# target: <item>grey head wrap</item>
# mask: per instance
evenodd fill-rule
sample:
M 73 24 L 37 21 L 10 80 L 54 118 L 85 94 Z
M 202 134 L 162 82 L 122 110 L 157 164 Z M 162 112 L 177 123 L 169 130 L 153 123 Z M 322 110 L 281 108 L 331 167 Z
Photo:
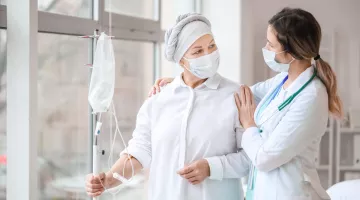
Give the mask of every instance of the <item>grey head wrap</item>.
M 166 59 L 172 62 L 179 63 L 181 59 L 184 55 L 190 46 L 198 39 L 204 35 L 208 34 L 212 35 L 211 28 L 211 24 L 209 20 L 203 16 L 199 14 L 195 13 L 191 13 L 178 16 L 176 23 L 173 27 L 167 30 L 165 34 L 165 49 L 164 51 Z

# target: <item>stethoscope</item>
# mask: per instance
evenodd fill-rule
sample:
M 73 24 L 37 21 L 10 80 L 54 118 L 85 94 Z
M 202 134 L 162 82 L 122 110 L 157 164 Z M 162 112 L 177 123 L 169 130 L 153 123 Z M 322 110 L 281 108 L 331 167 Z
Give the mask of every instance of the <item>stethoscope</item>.
M 314 67 L 314 72 L 313 74 L 307 82 L 299 89 L 293 94 L 290 96 L 283 102 L 278 106 L 276 112 L 275 112 L 269 117 L 264 121 L 262 123 L 258 124 L 258 127 L 260 127 L 266 122 L 270 119 L 276 114 L 280 112 L 287 106 L 291 104 L 291 103 L 295 98 L 298 95 L 310 84 L 312 80 L 316 77 L 317 73 L 316 69 Z M 259 129 L 260 133 L 264 131 L 261 128 Z
M 259 129 L 260 134 L 261 133 L 263 132 L 262 128 L 261 128 L 263 124 L 273 117 L 275 114 L 280 112 L 294 100 L 297 95 L 301 93 L 311 82 L 315 77 L 316 77 L 317 73 L 316 69 L 314 67 L 314 72 L 310 79 L 299 89 L 293 94 L 290 96 L 283 102 L 278 106 L 276 112 L 275 112 L 268 118 L 260 124 L 258 125 Z M 255 168 L 254 165 L 252 165 L 249 178 L 248 187 L 250 187 L 250 190 L 253 190 L 253 182 L 254 176 L 253 178 Z M 284 81 L 279 85 L 281 85 L 286 81 Z

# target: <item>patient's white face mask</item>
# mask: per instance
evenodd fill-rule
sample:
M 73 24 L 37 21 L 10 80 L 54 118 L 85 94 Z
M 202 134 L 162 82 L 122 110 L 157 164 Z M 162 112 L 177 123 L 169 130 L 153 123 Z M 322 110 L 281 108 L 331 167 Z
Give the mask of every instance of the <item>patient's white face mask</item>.
M 111 104 L 114 92 L 115 78 L 115 63 L 113 47 L 111 39 L 105 33 L 101 33 L 97 43 L 94 59 L 93 67 L 90 84 L 89 92 L 88 96 L 88 100 L 92 108 L 94 113 L 99 113 L 108 111 Z
M 189 63 L 189 70 L 188 68 L 184 66 L 184 68 L 191 72 L 192 74 L 201 79 L 205 79 L 213 76 L 216 74 L 219 67 L 220 57 L 218 49 L 210 54 L 202 56 L 202 57 L 190 59 L 184 57 Z

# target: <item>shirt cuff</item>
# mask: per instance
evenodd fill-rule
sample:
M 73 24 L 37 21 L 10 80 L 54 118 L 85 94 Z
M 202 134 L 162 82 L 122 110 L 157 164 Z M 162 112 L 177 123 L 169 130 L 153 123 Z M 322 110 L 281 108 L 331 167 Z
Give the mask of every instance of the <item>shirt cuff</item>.
M 223 168 L 222 163 L 220 159 L 220 157 L 211 157 L 209 158 L 205 158 L 208 162 L 210 170 L 210 175 L 209 179 L 214 180 L 222 180 L 223 178 Z
M 124 150 L 120 153 L 120 156 L 125 154 L 129 154 L 135 158 L 139 161 L 143 168 L 150 168 L 151 160 L 151 156 L 150 156 L 146 153 L 138 149 L 134 148 L 127 147 L 129 148 Z
M 256 162 L 257 153 L 263 144 L 263 139 L 260 134 L 261 133 L 259 128 L 255 127 L 249 127 L 251 128 L 247 128 L 243 134 L 242 137 L 241 145 L 245 152 L 253 163 L 254 165 Z

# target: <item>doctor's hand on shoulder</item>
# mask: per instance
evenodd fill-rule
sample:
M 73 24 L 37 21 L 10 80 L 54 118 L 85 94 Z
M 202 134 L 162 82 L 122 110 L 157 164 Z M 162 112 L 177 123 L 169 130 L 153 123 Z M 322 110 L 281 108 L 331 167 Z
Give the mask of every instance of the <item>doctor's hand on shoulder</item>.
M 255 101 L 252 93 L 250 88 L 245 85 L 241 85 L 239 93 L 234 93 L 235 97 L 236 105 L 238 109 L 239 116 L 239 120 L 242 126 L 245 130 L 248 128 L 252 127 L 256 127 L 256 124 L 254 119 L 254 115 L 256 107 Z
M 177 173 L 184 178 L 188 180 L 191 184 L 195 185 L 200 183 L 210 176 L 210 169 L 208 161 L 205 159 L 201 159 L 190 164 L 179 170 Z
M 160 78 L 156 80 L 154 84 L 151 88 L 148 94 L 148 97 L 152 97 L 151 96 L 156 94 L 160 92 L 161 91 L 161 87 L 165 86 L 170 83 L 174 80 L 174 78 L 164 77 L 165 78 Z

